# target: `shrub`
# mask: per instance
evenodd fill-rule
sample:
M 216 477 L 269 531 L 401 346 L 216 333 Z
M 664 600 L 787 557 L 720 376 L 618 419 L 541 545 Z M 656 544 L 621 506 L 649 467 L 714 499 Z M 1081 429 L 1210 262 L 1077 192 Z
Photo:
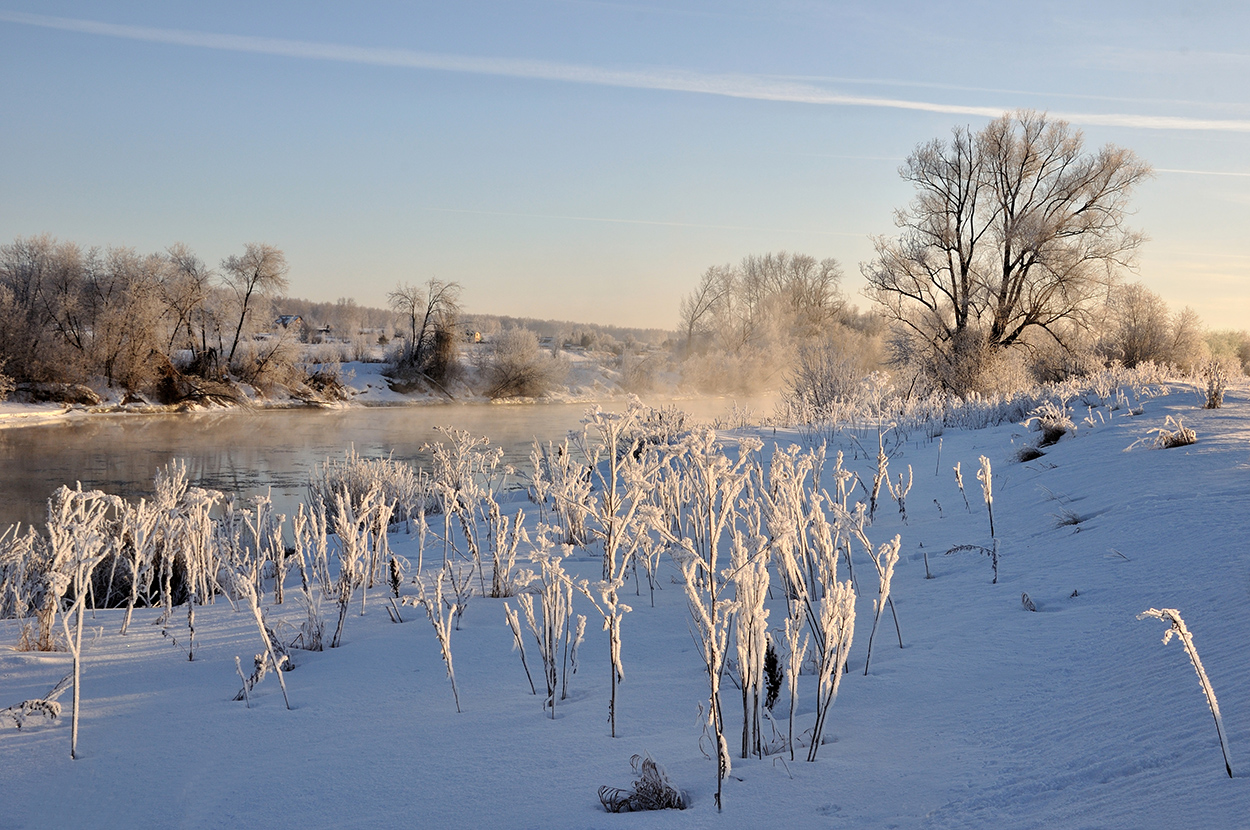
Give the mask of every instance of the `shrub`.
M 4 373 L 3 370 L 7 361 L 0 358 L 0 401 L 4 401 L 10 393 L 14 391 L 16 385 L 14 379 Z
M 1223 361 L 1211 360 L 1203 367 L 1202 376 L 1206 383 L 1206 395 L 1205 408 L 1210 409 L 1222 408 L 1223 398 L 1227 386 L 1228 376 L 1227 367 Z
M 480 368 L 485 385 L 486 394 L 492 398 L 521 397 L 540 397 L 564 380 L 568 371 L 568 363 L 540 349 L 537 337 L 531 330 L 517 328 L 505 331 L 493 340 L 484 354 Z

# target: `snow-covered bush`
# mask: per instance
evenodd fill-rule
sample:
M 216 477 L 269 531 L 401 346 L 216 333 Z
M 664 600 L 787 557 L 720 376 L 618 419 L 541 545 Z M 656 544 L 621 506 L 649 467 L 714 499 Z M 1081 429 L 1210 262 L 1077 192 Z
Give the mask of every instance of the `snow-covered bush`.
M 487 349 L 482 352 L 479 368 L 487 395 L 492 398 L 523 397 L 538 397 L 547 393 L 568 375 L 568 362 L 541 349 L 536 334 L 526 329 L 514 328 L 503 332 L 494 338 Z
M 394 523 L 415 521 L 432 507 L 431 485 L 428 476 L 408 464 L 389 458 L 367 459 L 362 457 L 353 449 L 349 449 L 341 461 L 329 460 L 316 467 L 307 486 L 313 503 L 321 502 L 333 519 L 334 500 L 336 495 L 345 489 L 358 510 L 362 499 L 371 490 L 378 490 L 386 502 L 393 506 L 390 520 Z
M 1205 381 L 1206 389 L 1205 409 L 1216 409 L 1222 407 L 1224 394 L 1226 390 L 1228 381 L 1228 369 L 1224 362 L 1217 360 L 1211 360 L 1206 363 L 1202 370 L 1202 376 Z

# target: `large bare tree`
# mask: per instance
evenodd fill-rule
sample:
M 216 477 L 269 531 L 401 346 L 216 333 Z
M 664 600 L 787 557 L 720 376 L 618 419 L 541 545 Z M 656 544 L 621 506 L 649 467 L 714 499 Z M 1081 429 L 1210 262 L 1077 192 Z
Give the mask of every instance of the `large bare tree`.
M 992 352 L 1020 343 L 1032 333 L 1044 332 L 1062 345 L 1066 331 L 1079 330 L 1120 270 L 1133 264 L 1135 252 L 1145 237 L 1125 226 L 1130 193 L 1152 170 L 1131 151 L 1111 145 L 1086 153 L 1082 134 L 1064 122 L 1027 109 L 1002 116 L 974 134 L 969 128 L 955 128 L 950 142 L 935 140 L 918 146 L 900 169 L 900 175 L 915 186 L 916 194 L 911 204 L 895 213 L 899 236 L 874 238 L 876 258 L 862 267 L 867 295 L 929 351 L 935 362 L 958 363 L 960 350 L 971 344 Z
M 238 320 L 226 362 L 227 366 L 232 363 L 247 317 L 253 309 L 255 300 L 259 297 L 280 295 L 288 289 L 287 273 L 289 269 L 283 251 L 273 246 L 261 243 L 246 243 L 243 255 L 227 257 L 221 264 L 224 279 L 235 295 Z

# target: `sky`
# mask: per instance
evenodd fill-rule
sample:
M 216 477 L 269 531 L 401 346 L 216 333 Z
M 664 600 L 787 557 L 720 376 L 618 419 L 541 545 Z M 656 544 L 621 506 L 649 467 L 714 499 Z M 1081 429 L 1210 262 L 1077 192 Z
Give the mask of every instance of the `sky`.
M 515 2 L 89 2 L 0 0 L 0 243 L 42 232 L 86 246 L 127 245 L 148 253 L 183 241 L 211 266 L 256 240 L 286 252 L 292 296 L 382 305 L 394 285 L 436 278 L 460 282 L 467 311 L 636 326 L 676 327 L 680 301 L 707 267 L 778 249 L 839 259 L 845 271 L 844 291 L 863 308 L 861 265 L 873 255 L 870 235 L 894 233 L 893 214 L 912 197 L 897 168 L 915 146 L 1019 107 L 1043 110 L 1080 128 L 1090 150 L 1109 143 L 1131 148 L 1157 171 L 1134 195 L 1131 225 L 1149 236 L 1133 275 L 1176 307 L 1191 305 L 1211 328 L 1250 328 L 1250 4 L 1193 2 L 810 2 L 522 0 Z

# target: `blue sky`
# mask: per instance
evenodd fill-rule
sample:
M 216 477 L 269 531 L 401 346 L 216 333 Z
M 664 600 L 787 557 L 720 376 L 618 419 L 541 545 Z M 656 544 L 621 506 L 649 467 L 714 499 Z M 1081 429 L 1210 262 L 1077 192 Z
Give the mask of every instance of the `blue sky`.
M 1238 3 L 943 3 L 689 2 L 334 3 L 0 2 L 0 241 L 45 232 L 86 245 L 128 245 L 150 252 L 182 240 L 212 265 L 250 241 L 268 241 L 287 252 L 294 295 L 381 305 L 396 281 L 457 280 L 471 311 L 638 325 L 675 326 L 679 300 L 707 266 L 781 248 L 841 260 L 852 296 L 860 289 L 859 263 L 872 255 L 868 235 L 893 232 L 892 211 L 911 197 L 895 171 L 913 146 L 1016 106 L 1044 109 L 1082 128 L 1091 149 L 1109 142 L 1132 148 L 1159 171 L 1136 195 L 1134 225 L 1150 236 L 1137 277 L 1176 306 L 1191 304 L 1211 327 L 1250 328 L 1250 8 Z

